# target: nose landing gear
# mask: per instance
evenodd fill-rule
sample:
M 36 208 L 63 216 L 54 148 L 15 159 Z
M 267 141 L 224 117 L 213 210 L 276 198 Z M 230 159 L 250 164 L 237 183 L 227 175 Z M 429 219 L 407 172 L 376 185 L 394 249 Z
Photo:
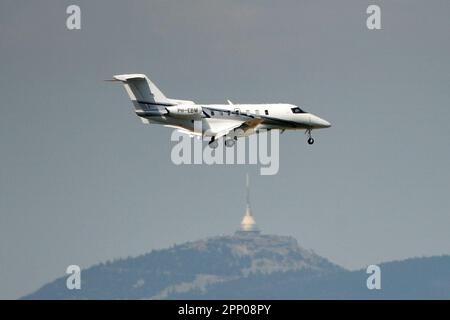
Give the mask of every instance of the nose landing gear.
M 308 134 L 308 138 L 307 143 L 310 145 L 314 144 L 314 139 L 312 137 L 311 133 L 311 129 L 307 129 L 305 133 Z

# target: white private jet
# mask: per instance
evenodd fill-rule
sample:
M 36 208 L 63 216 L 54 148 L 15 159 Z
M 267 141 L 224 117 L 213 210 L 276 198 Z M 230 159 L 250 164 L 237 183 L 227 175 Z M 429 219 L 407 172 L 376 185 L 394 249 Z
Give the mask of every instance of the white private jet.
M 208 145 L 212 148 L 217 148 L 219 138 L 224 137 L 225 144 L 228 148 L 233 146 L 238 137 L 247 136 L 262 130 L 278 129 L 282 131 L 289 130 L 304 130 L 308 135 L 308 144 L 313 144 L 314 140 L 310 134 L 313 129 L 327 128 L 331 126 L 329 122 L 313 114 L 306 112 L 299 107 L 291 104 L 234 104 L 228 100 L 228 104 L 197 104 L 192 101 L 167 98 L 145 74 L 123 74 L 113 76 L 113 80 L 122 82 L 134 106 L 136 113 L 145 124 L 158 124 L 168 127 L 175 128 L 191 136 L 202 136 L 211 137 Z M 201 132 L 196 131 L 194 125 L 195 121 L 201 121 Z

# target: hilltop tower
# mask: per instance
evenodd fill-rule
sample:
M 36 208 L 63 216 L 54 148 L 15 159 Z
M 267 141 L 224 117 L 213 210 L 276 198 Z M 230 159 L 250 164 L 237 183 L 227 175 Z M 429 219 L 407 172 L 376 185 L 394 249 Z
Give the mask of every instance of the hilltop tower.
M 249 176 L 247 172 L 246 179 L 246 208 L 245 213 L 242 219 L 240 228 L 236 233 L 236 235 L 256 235 L 260 233 L 260 231 L 257 226 L 251 211 L 250 200 Z

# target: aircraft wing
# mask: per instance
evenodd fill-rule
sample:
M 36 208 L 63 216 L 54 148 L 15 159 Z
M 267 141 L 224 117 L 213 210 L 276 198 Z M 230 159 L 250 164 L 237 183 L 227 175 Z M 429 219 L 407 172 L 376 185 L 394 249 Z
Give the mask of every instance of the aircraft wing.
M 197 132 L 184 129 L 185 128 L 180 128 L 182 129 L 177 129 L 177 131 L 183 134 L 189 135 L 192 139 L 192 137 L 198 137 L 196 138 L 202 137 L 202 133 Z
M 235 123 L 228 127 L 220 131 L 214 135 L 215 139 L 218 139 L 229 134 L 231 131 L 240 129 L 244 131 L 245 132 L 248 130 L 253 129 L 260 124 L 263 120 L 260 118 L 252 118 L 252 119 Z
M 173 125 L 164 125 L 164 127 L 172 128 L 177 130 L 179 132 L 183 134 L 185 134 L 191 137 L 201 137 L 202 135 L 202 133 L 197 132 L 185 129 L 185 128 L 179 126 Z

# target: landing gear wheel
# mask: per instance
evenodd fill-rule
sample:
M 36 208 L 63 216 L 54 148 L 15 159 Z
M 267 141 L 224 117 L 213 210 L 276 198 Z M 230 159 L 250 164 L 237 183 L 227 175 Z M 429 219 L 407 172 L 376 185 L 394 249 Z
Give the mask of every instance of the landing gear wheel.
M 225 146 L 228 147 L 233 147 L 235 143 L 235 140 L 231 138 L 227 139 L 225 141 Z
M 314 143 L 314 139 L 312 137 L 311 133 L 311 129 L 307 129 L 305 133 L 308 135 L 308 139 L 307 141 L 309 145 L 312 145 Z
M 215 140 L 212 141 L 208 143 L 210 144 L 208 144 L 210 148 L 215 149 L 218 147 L 218 142 Z

